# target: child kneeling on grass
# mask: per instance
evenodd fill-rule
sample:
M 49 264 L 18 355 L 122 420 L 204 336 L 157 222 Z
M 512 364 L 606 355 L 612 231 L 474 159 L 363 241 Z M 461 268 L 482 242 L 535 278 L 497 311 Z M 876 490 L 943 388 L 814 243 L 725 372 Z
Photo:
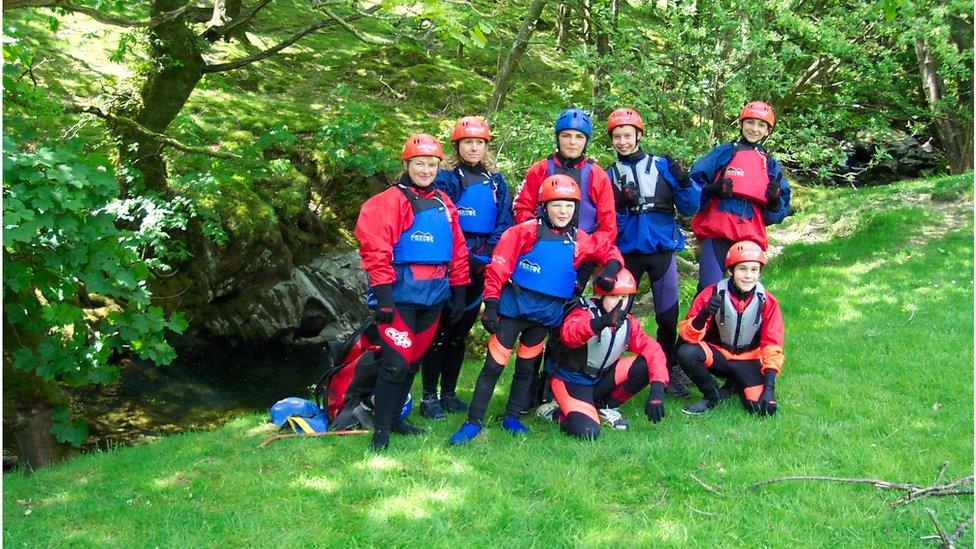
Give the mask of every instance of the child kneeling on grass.
M 770 416 L 776 413 L 775 378 L 780 372 L 784 361 L 783 346 L 783 321 L 777 300 L 759 281 L 762 267 L 766 262 L 766 254 L 759 245 L 750 241 L 740 241 L 731 246 L 724 262 L 729 276 L 707 287 L 696 296 L 686 317 L 679 325 L 679 336 L 686 342 L 678 350 L 679 363 L 705 397 L 701 400 L 683 408 L 684 412 L 695 415 L 704 413 L 713 408 L 723 399 L 713 375 L 726 378 L 740 395 L 743 406 L 750 412 Z
M 611 428 L 625 430 L 630 426 L 618 411 L 620 406 L 650 383 L 650 388 L 644 411 L 649 421 L 657 424 L 664 416 L 664 391 L 669 379 L 665 356 L 660 345 L 645 333 L 639 321 L 628 313 L 638 286 L 630 271 L 623 269 L 617 274 L 616 284 L 609 290 L 594 286 L 595 298 L 581 300 L 566 316 L 559 330 L 559 341 L 553 343 L 553 357 L 546 366 L 554 368 L 551 387 L 555 400 L 538 407 L 538 416 L 558 422 L 563 431 L 575 437 L 593 439 L 599 435 L 601 418 Z M 634 352 L 637 356 L 621 357 L 627 351 Z

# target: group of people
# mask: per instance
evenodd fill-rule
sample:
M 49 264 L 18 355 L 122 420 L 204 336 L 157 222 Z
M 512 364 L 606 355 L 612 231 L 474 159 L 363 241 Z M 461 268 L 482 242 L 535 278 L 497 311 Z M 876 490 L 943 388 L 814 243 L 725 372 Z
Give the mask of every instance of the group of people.
M 736 141 L 716 147 L 687 170 L 669 156 L 651 154 L 640 147 L 645 125 L 634 109 L 616 109 L 605 126 L 618 160 L 606 171 L 586 155 L 593 135 L 590 117 L 579 108 L 561 111 L 554 123 L 555 152 L 530 166 L 514 201 L 489 148 L 492 136 L 484 119 L 468 116 L 456 121 L 447 158 L 437 138 L 421 133 L 406 139 L 401 156 L 404 171 L 395 184 L 364 202 L 355 228 L 363 268 L 368 278 L 367 305 L 374 311 L 383 359 L 373 394 L 375 416 L 372 449 L 386 449 L 391 433 L 409 435 L 423 432 L 399 414 L 418 370 L 423 380 L 422 416 L 441 420 L 449 413 L 466 413 L 468 417 L 448 441 L 458 446 L 479 436 L 496 383 L 515 352 L 514 373 L 500 427 L 517 436 L 529 432 L 521 418 L 544 396 L 536 414 L 557 423 L 569 436 L 597 438 L 601 424 L 626 430 L 620 406 L 649 386 L 644 413 L 655 424 L 665 416 L 664 390 L 685 399 L 691 395 L 680 379 L 691 380 L 704 397 L 682 409 L 689 414 L 702 414 L 735 393 L 748 411 L 769 415 L 776 413 L 775 380 L 783 364 L 783 324 L 776 298 L 758 281 L 766 259 L 766 225 L 781 222 L 789 212 L 790 187 L 763 144 L 775 126 L 775 113 L 767 103 L 749 102 L 738 115 L 740 134 Z M 679 323 L 677 253 L 686 246 L 675 215 L 692 217 L 691 227 L 699 243 L 699 291 L 683 321 Z M 469 405 L 457 397 L 456 389 L 467 337 L 478 317 L 489 335 L 484 361 Z M 630 311 L 645 273 L 652 293 L 657 332 L 651 339 Z M 592 278 L 593 298 L 582 297 Z M 715 375 L 727 381 L 719 388 Z

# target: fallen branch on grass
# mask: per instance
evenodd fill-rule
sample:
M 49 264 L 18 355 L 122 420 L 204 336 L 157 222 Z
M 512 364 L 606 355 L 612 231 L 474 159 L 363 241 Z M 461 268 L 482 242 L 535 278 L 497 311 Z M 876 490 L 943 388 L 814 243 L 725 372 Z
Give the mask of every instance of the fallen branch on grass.
M 259 444 L 259 447 L 263 448 L 276 441 L 289 438 L 296 438 L 300 437 L 304 438 L 309 437 L 332 436 L 336 436 L 357 435 L 369 433 L 367 430 L 349 430 L 347 431 L 329 431 L 321 433 L 303 434 L 293 433 L 277 435 L 273 436 Z
M 914 484 L 906 483 L 899 483 L 876 479 L 831 477 L 827 476 L 793 476 L 776 478 L 756 483 L 754 487 L 780 482 L 801 480 L 824 481 L 859 484 L 869 484 L 881 489 L 903 490 L 907 493 L 905 497 L 897 501 L 892 506 L 931 496 L 973 495 L 974 491 L 972 487 L 974 476 L 970 475 L 944 484 L 925 487 L 920 487 Z M 968 484 L 969 488 L 959 488 Z M 943 475 L 940 470 L 939 479 Z
M 723 496 L 723 494 L 713 487 L 705 483 L 698 478 L 694 474 L 690 474 L 691 478 L 701 486 L 706 489 L 706 490 L 719 496 Z
M 922 536 L 920 540 L 931 540 L 936 539 L 940 540 L 942 547 L 948 549 L 953 549 L 959 537 L 973 522 L 973 517 L 972 515 L 960 523 L 951 535 L 946 534 L 940 523 L 938 521 L 934 511 L 926 507 L 926 511 L 930 517 L 936 528 L 938 535 Z

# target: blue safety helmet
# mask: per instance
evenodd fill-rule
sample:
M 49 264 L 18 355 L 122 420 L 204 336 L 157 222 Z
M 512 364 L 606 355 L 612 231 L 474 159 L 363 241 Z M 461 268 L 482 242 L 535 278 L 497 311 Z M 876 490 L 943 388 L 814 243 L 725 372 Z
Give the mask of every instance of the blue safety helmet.
M 322 412 L 315 403 L 308 400 L 297 397 L 288 397 L 277 402 L 270 408 L 270 420 L 276 427 L 281 428 L 287 421 L 288 417 L 292 416 L 307 417 L 313 417 Z
M 562 111 L 557 117 L 554 126 L 554 134 L 556 141 L 557 151 L 558 149 L 558 135 L 561 131 L 568 130 L 574 130 L 579 131 L 585 135 L 587 139 L 587 146 L 592 134 L 591 123 L 589 115 L 585 112 L 576 108 L 572 108 Z

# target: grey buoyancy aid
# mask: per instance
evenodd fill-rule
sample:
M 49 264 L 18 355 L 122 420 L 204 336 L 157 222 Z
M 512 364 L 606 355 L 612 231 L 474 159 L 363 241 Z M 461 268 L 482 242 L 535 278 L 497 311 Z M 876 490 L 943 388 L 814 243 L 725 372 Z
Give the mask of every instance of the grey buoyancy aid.
M 672 189 L 664 178 L 659 174 L 656 163 L 657 157 L 646 155 L 633 165 L 617 161 L 610 169 L 608 174 L 612 183 L 619 190 L 629 183 L 635 182 L 638 192 L 638 203 L 628 208 L 633 213 L 644 213 L 650 211 L 660 211 L 674 214 L 674 201 Z
M 765 206 L 767 202 L 765 193 L 769 183 L 768 166 L 768 155 L 761 146 L 749 146 L 738 142 L 733 144 L 731 160 L 718 173 L 715 180 L 729 179 L 732 183 L 732 196 L 749 199 Z
M 575 349 L 571 349 L 560 343 L 556 351 L 556 360 L 569 371 L 580 372 L 592 377 L 601 377 L 617 362 L 627 348 L 630 330 L 629 319 L 625 319 L 621 326 L 615 329 L 608 327 L 588 340 L 585 346 Z M 589 300 L 581 300 L 579 305 L 587 309 L 591 319 L 605 314 L 596 302 Z
M 764 286 L 757 282 L 754 293 L 754 297 L 741 314 L 737 311 L 729 294 L 730 278 L 724 278 L 716 284 L 715 290 L 722 298 L 723 305 L 718 314 L 716 321 L 719 335 L 722 345 L 733 352 L 738 353 L 755 348 L 755 340 L 762 325 L 762 311 L 766 298 Z

